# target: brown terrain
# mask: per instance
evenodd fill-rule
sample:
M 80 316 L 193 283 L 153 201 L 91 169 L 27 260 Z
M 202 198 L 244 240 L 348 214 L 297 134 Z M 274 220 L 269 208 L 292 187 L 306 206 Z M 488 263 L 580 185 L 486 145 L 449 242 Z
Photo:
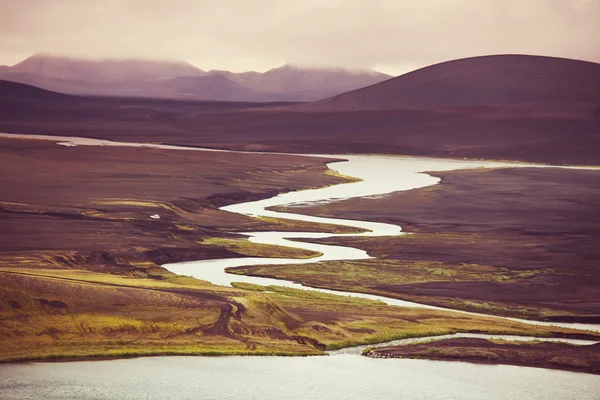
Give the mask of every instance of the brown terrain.
M 555 369 L 596 374 L 600 374 L 600 344 L 579 346 L 561 343 L 541 342 L 516 342 L 461 338 L 435 341 L 425 343 L 383 347 L 367 350 L 364 355 L 374 358 L 413 358 L 448 361 L 458 361 L 487 364 L 504 364 Z
M 3 188 L 0 204 L 0 363 L 15 360 L 184 354 L 195 355 L 253 354 L 290 355 L 323 354 L 325 349 L 410 337 L 465 332 L 550 336 L 591 337 L 579 331 L 548 327 L 536 327 L 488 317 L 459 316 L 454 313 L 384 306 L 378 302 L 276 287 L 237 284 L 233 289 L 170 273 L 159 265 L 167 262 L 241 256 L 309 257 L 315 255 L 286 247 L 254 245 L 223 231 L 274 229 L 316 230 L 340 228 L 280 220 L 254 219 L 217 210 L 219 205 L 271 196 L 282 191 L 332 184 L 346 179 L 324 173 L 326 159 L 276 155 L 246 154 L 112 147 L 63 147 L 49 141 L 0 139 L 0 184 Z M 161 219 L 149 218 L 158 213 Z
M 516 55 L 497 55 L 454 60 L 423 68 L 384 82 L 299 107 L 321 111 L 361 111 L 411 109 L 439 109 L 493 106 L 547 104 L 600 103 L 600 64 L 590 62 L 548 57 Z
M 49 141 L 0 139 L 1 187 L 7 188 L 0 199 L 0 213 L 3 228 L 0 232 L 1 257 L 26 257 L 31 251 L 35 259 L 43 251 L 44 257 L 57 258 L 59 265 L 65 252 L 90 264 L 89 268 L 123 271 L 126 266 L 143 274 L 143 268 L 133 268 L 127 260 L 162 263 L 192 259 L 230 257 L 238 255 L 222 248 L 200 244 L 207 238 L 229 236 L 223 230 L 290 229 L 283 223 L 259 220 L 218 210 L 218 207 L 236 202 L 269 197 L 279 192 L 343 182 L 341 178 L 325 174 L 325 159 L 270 155 L 260 155 L 93 146 L 63 147 Z M 148 217 L 154 214 L 160 214 L 159 221 Z M 313 226 L 300 223 L 300 230 Z
M 597 244 L 600 233 L 600 170 L 580 170 L 519 168 L 512 169 L 436 172 L 431 174 L 442 178 L 441 184 L 421 189 L 394 193 L 378 199 L 352 199 L 329 204 L 299 207 L 288 207 L 284 210 L 306 214 L 394 223 L 415 234 L 395 237 L 330 238 L 320 241 L 362 248 L 378 259 L 373 260 L 329 262 L 325 264 L 281 267 L 271 266 L 243 267 L 236 269 L 237 273 L 276 277 L 303 282 L 307 285 L 373 293 L 472 311 L 537 319 L 592 322 L 600 322 L 600 298 L 598 294 L 600 249 Z

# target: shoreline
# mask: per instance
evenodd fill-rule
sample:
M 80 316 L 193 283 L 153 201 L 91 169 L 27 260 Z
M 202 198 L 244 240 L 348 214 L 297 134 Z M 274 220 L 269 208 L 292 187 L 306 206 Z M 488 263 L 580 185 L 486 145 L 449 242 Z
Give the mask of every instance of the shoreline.
M 409 346 L 413 344 L 395 344 L 393 342 L 414 341 L 416 345 L 435 343 L 439 341 L 452 340 L 455 336 L 459 340 L 465 338 L 485 338 L 504 340 L 508 342 L 520 342 L 525 339 L 534 342 L 567 344 L 575 342 L 589 342 L 579 346 L 591 346 L 600 343 L 600 336 L 586 335 L 579 336 L 575 335 L 567 337 L 557 336 L 549 336 L 545 337 L 537 336 L 526 337 L 522 336 L 498 333 L 499 334 L 456 333 L 447 335 L 423 336 L 416 336 L 381 342 L 371 342 L 367 341 L 357 344 L 338 348 L 334 347 L 325 349 L 322 354 L 313 354 L 286 352 L 246 352 L 242 351 L 236 352 L 217 351 L 179 352 L 170 350 L 163 353 L 155 353 L 151 351 L 147 353 L 128 353 L 121 355 L 108 355 L 100 354 L 96 355 L 66 356 L 54 355 L 22 358 L 0 361 L 0 365 L 11 364 L 46 363 L 78 362 L 83 361 L 102 361 L 156 357 L 277 357 L 335 357 L 339 355 L 360 355 L 352 350 L 356 349 L 363 349 L 362 356 L 367 351 L 376 351 L 390 347 Z
M 409 344 L 367 349 L 363 352 L 363 356 L 379 359 L 399 359 L 403 358 L 416 359 L 426 359 L 436 361 L 463 362 L 478 364 L 495 365 L 508 365 L 559 370 L 600 375 L 600 344 L 582 346 L 562 343 L 536 342 L 515 342 L 459 338 L 451 339 L 433 340 L 425 343 Z

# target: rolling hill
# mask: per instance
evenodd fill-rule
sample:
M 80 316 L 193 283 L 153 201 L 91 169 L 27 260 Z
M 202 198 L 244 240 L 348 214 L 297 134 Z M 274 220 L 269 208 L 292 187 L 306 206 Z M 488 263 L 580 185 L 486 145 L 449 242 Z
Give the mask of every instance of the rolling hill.
M 4 80 L 0 80 L 0 99 L 7 101 L 14 101 L 23 99 L 28 100 L 34 99 L 44 101 L 55 101 L 69 99 L 73 97 L 71 96 L 46 90 L 45 90 L 35 86 L 9 81 Z
M 521 55 L 494 55 L 449 61 L 420 69 L 374 85 L 346 93 L 297 108 L 315 111 L 347 111 L 456 108 L 467 107 L 520 105 L 529 104 L 547 104 L 600 103 L 600 64 L 582 61 L 549 57 Z

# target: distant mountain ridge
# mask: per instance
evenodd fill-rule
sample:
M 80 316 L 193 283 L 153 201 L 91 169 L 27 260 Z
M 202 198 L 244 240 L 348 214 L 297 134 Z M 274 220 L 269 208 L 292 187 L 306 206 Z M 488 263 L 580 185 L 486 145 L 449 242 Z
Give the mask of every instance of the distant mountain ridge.
M 95 82 L 113 82 L 136 81 L 171 79 L 182 76 L 203 76 L 207 73 L 184 61 L 172 61 L 141 59 L 112 59 L 94 60 L 56 56 L 40 54 L 36 54 L 11 67 L 9 71 L 38 75 L 45 78 L 74 81 Z
M 315 111 L 360 111 L 414 109 L 434 109 L 491 106 L 510 106 L 530 104 L 587 103 L 600 103 L 600 64 L 584 61 L 542 56 L 518 55 L 490 55 L 449 61 L 422 68 L 383 82 L 335 96 L 315 103 L 297 106 L 297 108 Z
M 348 70 L 340 68 L 306 68 L 287 64 L 280 67 L 271 69 L 263 73 L 250 72 L 238 74 L 224 71 L 209 71 L 209 73 L 219 73 L 253 90 L 274 93 L 280 92 L 295 93 L 322 90 L 343 91 L 350 86 L 362 87 L 391 78 L 391 76 L 374 71 L 366 70 Z
M 272 69 L 263 73 L 255 72 L 238 73 L 213 70 L 206 72 L 186 62 L 137 59 L 119 59 L 91 60 L 39 54 L 28 58 L 12 67 L 0 67 L 0 79 L 24 83 L 59 92 L 75 94 L 177 98 L 190 99 L 233 100 L 246 101 L 314 101 L 376 83 L 391 78 L 387 75 L 373 71 L 353 71 L 329 68 L 304 68 L 288 65 Z

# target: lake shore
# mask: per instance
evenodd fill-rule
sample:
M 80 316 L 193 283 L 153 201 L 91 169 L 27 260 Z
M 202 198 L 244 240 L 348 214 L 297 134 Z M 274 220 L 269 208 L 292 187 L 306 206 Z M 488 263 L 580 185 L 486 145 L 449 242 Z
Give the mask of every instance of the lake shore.
M 512 342 L 480 339 L 460 338 L 458 339 L 434 340 L 424 343 L 374 348 L 365 351 L 363 355 L 373 358 L 413 358 L 449 361 L 457 361 L 486 364 L 501 364 L 554 369 L 595 374 L 600 374 L 600 344 L 579 346 L 562 343 L 534 342 Z

